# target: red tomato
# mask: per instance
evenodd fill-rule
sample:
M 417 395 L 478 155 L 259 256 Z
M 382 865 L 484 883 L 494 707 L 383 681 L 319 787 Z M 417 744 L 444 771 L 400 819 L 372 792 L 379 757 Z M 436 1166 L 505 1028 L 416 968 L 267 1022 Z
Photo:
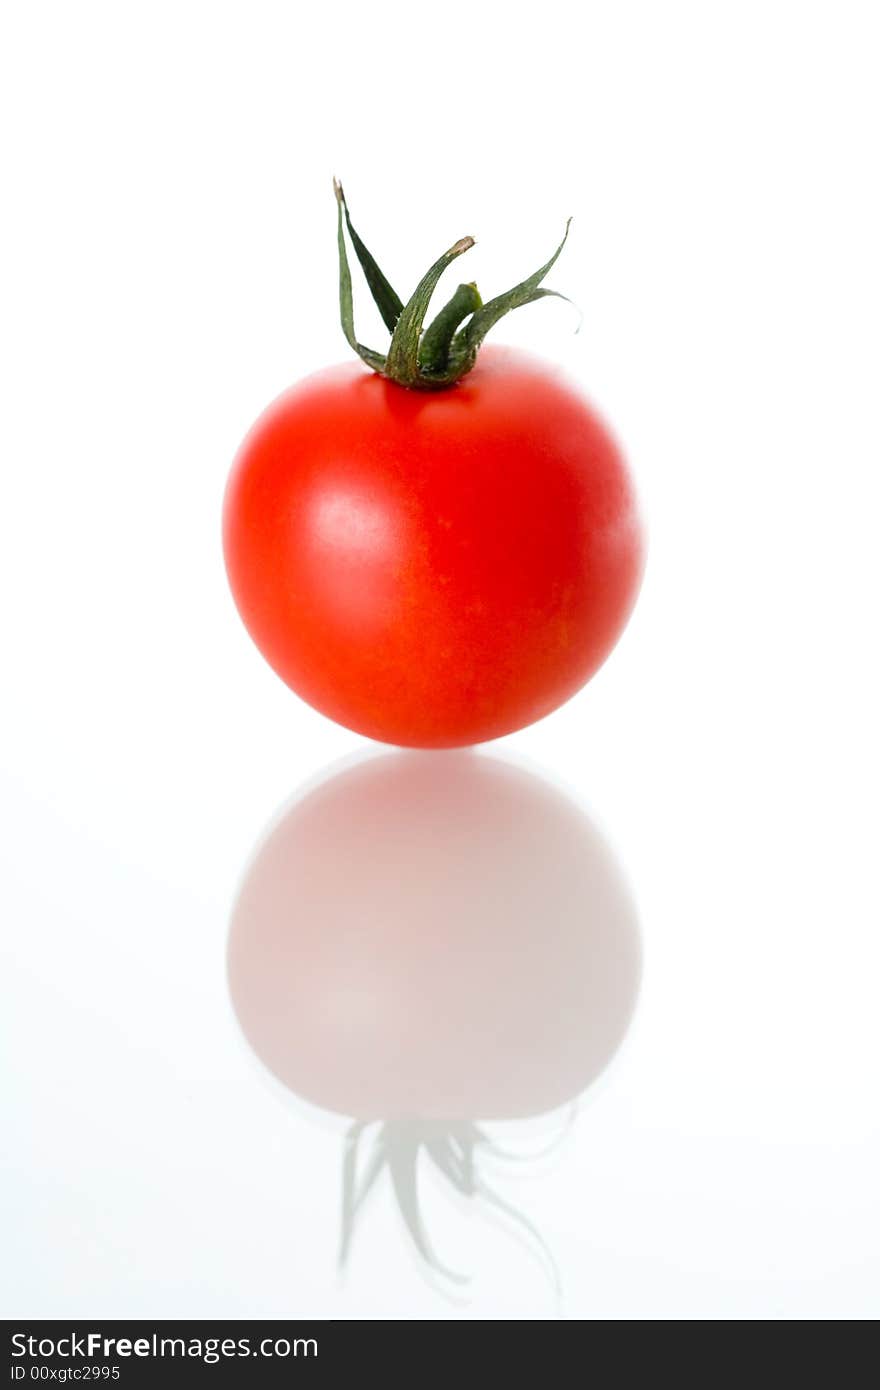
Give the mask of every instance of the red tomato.
M 452 747 L 497 738 L 543 717 L 574 694 L 600 666 L 620 635 L 636 596 L 642 568 L 642 541 L 632 485 L 619 449 L 580 391 L 554 369 L 517 350 L 486 346 L 472 372 L 447 391 L 407 390 L 355 362 L 320 371 L 283 394 L 260 418 L 242 445 L 230 477 L 224 505 L 224 548 L 230 582 L 239 611 L 257 646 L 281 678 L 309 703 L 341 724 L 380 741 L 419 747 Z

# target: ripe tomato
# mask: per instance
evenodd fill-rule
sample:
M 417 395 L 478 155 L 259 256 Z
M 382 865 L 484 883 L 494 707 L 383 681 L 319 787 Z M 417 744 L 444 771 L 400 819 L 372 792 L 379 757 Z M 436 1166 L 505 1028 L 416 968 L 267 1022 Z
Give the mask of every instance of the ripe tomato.
M 354 362 L 321 371 L 284 393 L 261 417 L 243 443 L 232 470 L 224 503 L 224 554 L 235 602 L 255 643 L 281 678 L 311 705 L 342 724 L 380 741 L 419 747 L 452 747 L 496 738 L 539 719 L 567 700 L 590 678 L 612 649 L 633 605 L 642 570 L 642 537 L 630 478 L 619 448 L 580 392 L 557 371 L 519 351 L 489 346 L 483 350 L 472 371 L 446 391 L 412 391 Z

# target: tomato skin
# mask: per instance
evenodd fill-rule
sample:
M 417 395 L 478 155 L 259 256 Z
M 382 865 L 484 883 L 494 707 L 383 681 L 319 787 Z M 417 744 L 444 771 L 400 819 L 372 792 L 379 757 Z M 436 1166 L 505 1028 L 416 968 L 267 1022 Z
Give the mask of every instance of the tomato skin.
M 415 747 L 453 747 L 498 738 L 543 717 L 574 694 L 605 660 L 626 622 L 640 584 L 643 544 L 632 484 L 619 449 L 581 393 L 553 369 L 516 350 L 488 346 L 467 378 L 450 390 L 434 393 L 406 390 L 354 363 L 328 368 L 294 386 L 266 409 L 245 440 L 233 465 L 224 502 L 224 551 L 231 589 L 244 623 L 271 667 L 306 701 L 341 724 L 380 741 Z

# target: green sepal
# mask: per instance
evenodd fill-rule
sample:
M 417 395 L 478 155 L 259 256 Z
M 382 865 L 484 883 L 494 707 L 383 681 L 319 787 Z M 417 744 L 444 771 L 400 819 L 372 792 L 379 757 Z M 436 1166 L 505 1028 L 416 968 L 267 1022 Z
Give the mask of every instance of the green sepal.
M 538 288 L 557 260 L 566 242 L 571 222 L 569 217 L 562 240 L 551 257 L 538 271 L 510 290 L 489 301 L 477 312 L 457 337 L 453 350 L 453 357 L 460 352 L 465 358 L 474 356 L 488 333 L 502 317 L 514 309 L 523 306 L 549 294 L 557 295 L 555 291 L 542 290 Z
M 334 187 L 338 201 L 344 214 L 349 235 L 356 254 L 362 268 L 374 301 L 389 332 L 393 332 L 403 308 L 403 302 L 397 294 L 353 226 L 342 186 L 338 180 L 334 180 Z
M 452 340 L 463 321 L 482 307 L 482 300 L 475 283 L 471 282 L 459 285 L 453 296 L 439 312 L 422 336 L 419 352 L 419 363 L 422 373 L 437 375 L 444 373 L 448 367 Z
M 392 337 L 384 368 L 385 374 L 401 385 L 424 388 L 428 384 L 421 375 L 419 363 L 419 346 L 424 320 L 431 297 L 443 273 L 453 261 L 475 244 L 474 238 L 468 236 L 459 240 L 434 263 L 422 278 L 399 318 Z
M 350 269 L 348 261 L 343 220 L 344 203 L 341 186 L 334 180 L 338 206 L 338 240 L 340 317 L 344 334 L 349 344 L 367 365 L 377 372 L 383 372 L 385 365 L 385 357 L 358 342 L 354 327 L 352 285 Z

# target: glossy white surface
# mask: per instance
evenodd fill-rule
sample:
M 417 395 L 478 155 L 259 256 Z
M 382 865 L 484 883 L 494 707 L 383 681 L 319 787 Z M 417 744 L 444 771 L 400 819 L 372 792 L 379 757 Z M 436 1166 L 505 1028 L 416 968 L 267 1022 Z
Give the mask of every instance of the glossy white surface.
M 2 1312 L 7 1316 L 734 1319 L 876 1317 L 880 1309 L 877 783 L 878 256 L 876 17 L 870 5 L 807 6 L 777 2 L 729 10 L 695 4 L 549 5 L 535 11 L 478 2 L 444 31 L 415 6 L 385 5 L 381 37 L 361 6 L 310 13 L 308 33 L 289 4 L 17 7 L 6 16 L 0 55 L 7 221 L 3 276 L 0 571 L 5 598 L 0 813 L 5 1149 Z M 614 422 L 636 469 L 652 536 L 645 590 L 622 644 L 586 691 L 548 720 L 475 755 L 505 760 L 583 806 L 608 842 L 638 911 L 644 959 L 639 1006 L 623 1045 L 575 1109 L 486 1127 L 523 1162 L 486 1161 L 487 1181 L 534 1224 L 559 1269 L 560 1297 L 536 1241 L 425 1173 L 421 1211 L 439 1260 L 472 1279 L 464 1289 L 429 1273 L 413 1254 L 385 1174 L 361 1212 L 345 1279 L 337 1275 L 345 1120 L 286 1092 L 243 1041 L 226 986 L 227 935 L 234 902 L 258 838 L 291 798 L 350 758 L 381 752 L 302 706 L 263 665 L 240 626 L 222 576 L 218 512 L 228 460 L 255 414 L 292 378 L 346 354 L 336 317 L 333 171 L 344 177 L 356 225 L 403 288 L 457 235 L 479 235 L 467 269 L 490 294 L 539 265 L 573 211 L 573 237 L 552 279 L 584 309 L 581 335 L 553 302 L 522 311 L 499 334 L 566 362 Z M 470 861 L 455 907 L 490 921 L 509 870 L 519 909 L 565 885 L 552 838 L 532 867 L 523 844 L 506 860 L 503 835 Z M 449 882 L 413 812 L 417 856 L 401 844 L 402 905 Z M 376 888 L 377 856 L 361 862 L 341 849 L 334 909 Z M 474 59 L 473 94 L 452 138 L 442 134 L 450 66 L 461 84 L 463 53 Z M 381 327 L 361 308 L 362 337 L 379 344 Z M 402 104 L 388 95 L 389 72 L 405 72 Z M 333 835 L 322 848 L 333 883 Z

